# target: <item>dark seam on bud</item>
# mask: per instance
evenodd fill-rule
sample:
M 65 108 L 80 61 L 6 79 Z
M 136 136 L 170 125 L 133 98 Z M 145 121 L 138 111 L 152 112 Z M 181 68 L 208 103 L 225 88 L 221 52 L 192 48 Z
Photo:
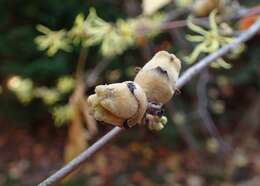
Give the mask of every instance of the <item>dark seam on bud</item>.
M 133 82 L 128 82 L 130 83 L 127 83 L 128 88 L 133 95 L 134 95 L 134 91 L 136 88 L 136 87 Z
M 162 67 L 159 66 L 154 69 L 154 70 L 160 74 L 164 76 L 166 76 L 167 79 L 169 79 L 169 76 L 167 71 L 162 68 Z
M 133 82 L 129 82 L 128 81 L 127 86 L 129 90 L 134 96 L 137 102 L 138 106 L 138 109 L 137 112 L 133 115 L 134 116 L 129 119 L 134 118 L 139 114 L 140 106 L 140 101 L 134 92 L 137 88 L 136 87 L 134 83 Z M 126 126 L 129 128 L 130 128 L 128 124 L 128 120 L 126 120 L 124 124 L 123 124 L 126 129 L 125 125 Z

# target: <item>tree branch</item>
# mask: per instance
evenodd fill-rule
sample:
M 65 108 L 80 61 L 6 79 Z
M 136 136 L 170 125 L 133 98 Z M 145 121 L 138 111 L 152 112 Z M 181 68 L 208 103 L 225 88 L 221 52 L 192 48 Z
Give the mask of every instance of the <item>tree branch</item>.
M 195 64 L 183 73 L 183 74 L 179 79 L 176 84 L 176 87 L 179 89 L 196 75 L 200 73 L 203 69 L 218 58 L 224 55 L 236 47 L 240 44 L 248 40 L 254 36 L 260 29 L 260 20 L 258 19 L 249 29 L 245 31 L 239 36 L 235 39 L 235 41 L 227 45 L 226 45 L 215 52 L 207 56 Z M 66 165 L 55 173 L 39 184 L 38 186 L 50 186 L 55 184 L 62 180 L 64 177 L 76 169 L 83 163 L 93 154 L 102 147 L 109 141 L 123 130 L 124 129 L 118 128 L 120 127 L 116 127 L 113 129 L 87 149 Z

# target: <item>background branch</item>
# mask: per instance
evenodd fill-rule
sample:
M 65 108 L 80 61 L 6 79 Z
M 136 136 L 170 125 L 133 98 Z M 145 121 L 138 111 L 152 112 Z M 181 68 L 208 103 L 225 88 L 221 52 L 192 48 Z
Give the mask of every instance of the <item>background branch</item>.
M 224 55 L 236 47 L 240 44 L 248 40 L 254 36 L 260 29 L 260 20 L 258 19 L 249 29 L 245 31 L 231 43 L 221 48 L 220 49 L 204 58 L 195 64 L 183 73 L 183 74 L 179 79 L 176 84 L 176 86 L 178 89 L 180 88 L 189 81 L 196 75 L 200 73 L 203 69 L 218 58 Z M 83 163 L 93 154 L 114 137 L 122 131 L 125 130 L 118 127 L 116 127 L 113 129 L 87 149 L 66 165 L 41 183 L 37 186 L 49 186 L 59 182 L 60 181 L 67 175 L 76 169 Z
M 200 75 L 200 77 L 197 86 L 198 107 L 198 114 L 200 115 L 202 122 L 200 122 L 202 128 L 205 132 L 205 128 L 209 134 L 214 138 L 216 139 L 220 147 L 220 152 L 226 152 L 228 148 L 227 149 L 227 144 L 223 141 L 219 132 L 208 110 L 208 104 L 207 85 L 210 79 L 208 69 L 205 69 Z
M 250 8 L 241 8 L 237 11 L 234 11 L 231 15 L 217 18 L 217 23 L 227 22 L 228 21 L 237 20 L 241 18 L 241 17 L 248 16 L 254 14 L 259 14 L 260 12 L 260 6 L 256 6 L 258 7 Z M 170 29 L 170 30 L 178 28 L 187 26 L 187 20 L 174 20 L 170 21 L 168 18 L 167 21 L 163 22 L 161 26 L 162 31 L 163 30 L 167 30 Z M 194 24 L 200 25 L 205 27 L 209 27 L 209 25 L 208 18 L 202 17 L 204 18 L 200 18 L 194 17 L 192 20 Z
M 85 80 L 86 84 L 86 85 L 88 88 L 94 86 L 96 83 L 99 77 L 99 76 L 109 64 L 112 61 L 108 59 L 103 59 L 105 60 L 100 61 L 96 66 L 91 72 L 91 73 L 88 74 L 90 75 L 87 75 Z

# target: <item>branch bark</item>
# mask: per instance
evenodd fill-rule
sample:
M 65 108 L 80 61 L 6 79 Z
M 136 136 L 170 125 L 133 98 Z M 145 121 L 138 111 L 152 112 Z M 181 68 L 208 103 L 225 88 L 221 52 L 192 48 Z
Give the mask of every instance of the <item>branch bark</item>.
M 176 86 L 179 90 L 183 86 L 195 76 L 200 73 L 203 69 L 213 62 L 218 58 L 224 55 L 236 47 L 240 44 L 248 40 L 254 36 L 260 29 L 260 19 L 258 19 L 250 28 L 245 31 L 239 36 L 231 43 L 221 48 L 215 52 L 207 56 L 195 64 L 183 73 L 183 74 L 176 83 Z M 113 129 L 87 149 L 66 165 L 55 173 L 39 184 L 38 186 L 50 186 L 55 184 L 62 180 L 63 178 L 76 169 L 83 163 L 93 154 L 102 147 L 114 137 L 122 131 L 125 130 L 118 127 L 116 127 Z

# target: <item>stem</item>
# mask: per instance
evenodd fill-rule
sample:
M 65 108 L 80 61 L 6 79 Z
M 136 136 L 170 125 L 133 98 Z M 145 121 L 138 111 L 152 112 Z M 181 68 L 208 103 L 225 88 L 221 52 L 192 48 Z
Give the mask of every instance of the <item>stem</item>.
M 248 40 L 254 36 L 260 29 L 260 19 L 258 19 L 249 29 L 245 31 L 231 43 L 227 45 L 226 45 L 218 50 L 207 56 L 201 60 L 184 72 L 177 82 L 176 87 L 179 89 L 196 75 L 200 73 L 203 69 L 218 58 L 224 55 L 236 47 L 240 44 Z M 102 147 L 114 137 L 122 131 L 124 130 L 118 127 L 116 127 L 113 129 L 87 149 L 66 165 L 55 173 L 39 184 L 38 186 L 50 186 L 55 184 L 62 180 L 63 178 L 76 169 L 83 163 L 93 154 Z

